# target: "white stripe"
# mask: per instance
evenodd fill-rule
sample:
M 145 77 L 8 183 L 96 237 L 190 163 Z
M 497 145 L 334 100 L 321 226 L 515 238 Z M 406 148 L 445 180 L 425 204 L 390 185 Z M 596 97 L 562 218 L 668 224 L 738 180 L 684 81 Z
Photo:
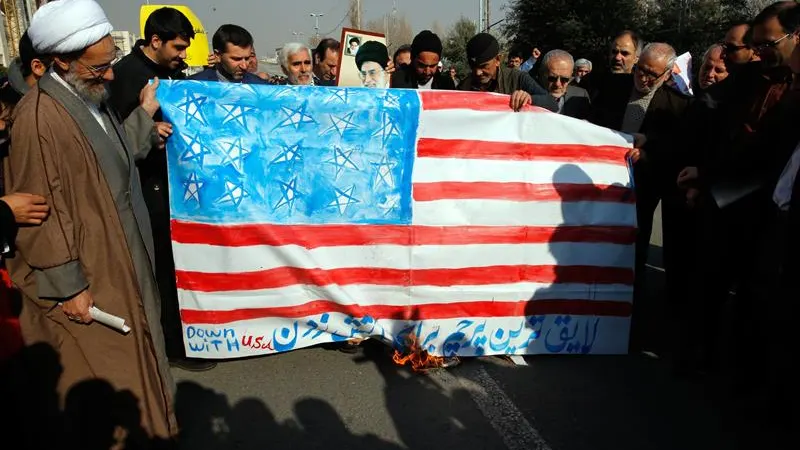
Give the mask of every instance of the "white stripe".
M 630 186 L 630 178 L 628 168 L 623 165 L 596 163 L 582 163 L 578 166 L 561 162 L 547 161 L 504 161 L 446 158 L 417 158 L 411 179 L 413 183 L 424 183 L 454 181 L 461 182 L 522 182 L 538 184 L 569 183 L 574 184 L 618 185 Z
M 636 223 L 636 205 L 611 202 L 517 202 L 497 200 L 442 200 L 427 202 L 414 202 L 413 209 L 414 213 L 412 221 L 414 225 L 437 226 L 562 226 L 612 225 L 629 226 Z
M 536 115 L 535 121 L 525 113 L 512 114 L 508 112 L 490 112 L 469 110 L 449 109 L 445 110 L 422 110 L 420 117 L 419 137 L 424 138 L 489 141 L 494 142 L 521 142 L 535 144 L 572 144 L 602 146 L 608 145 L 631 148 L 633 140 L 630 136 L 580 120 L 567 118 L 556 114 L 530 113 Z M 480 124 L 480 126 L 465 126 L 464 124 Z
M 633 287 L 628 285 L 606 285 L 571 283 L 550 284 L 546 283 L 516 283 L 500 285 L 438 287 L 432 286 L 401 287 L 393 286 L 361 285 L 330 286 L 296 285 L 274 289 L 206 293 L 178 289 L 178 297 L 182 308 L 204 310 L 226 310 L 294 306 L 318 300 L 334 300 L 342 304 L 357 304 L 365 306 L 382 305 L 400 306 L 413 304 L 417 305 L 476 301 L 519 302 L 527 299 L 544 300 L 570 299 L 575 300 L 632 302 Z
M 633 245 L 602 243 L 583 243 L 557 242 L 530 244 L 487 244 L 442 246 L 432 245 L 408 247 L 396 245 L 352 246 L 326 247 L 310 249 L 294 245 L 276 247 L 264 245 L 239 247 L 230 247 L 174 243 L 173 250 L 176 269 L 198 272 L 252 272 L 282 267 L 334 269 L 367 267 L 401 269 L 423 269 L 481 267 L 504 265 L 573 265 L 629 267 L 633 264 Z

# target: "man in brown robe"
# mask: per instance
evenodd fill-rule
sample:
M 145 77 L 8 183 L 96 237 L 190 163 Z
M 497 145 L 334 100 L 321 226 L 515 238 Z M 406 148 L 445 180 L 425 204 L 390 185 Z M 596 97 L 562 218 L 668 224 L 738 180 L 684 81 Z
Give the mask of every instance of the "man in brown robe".
M 153 130 L 152 115 L 158 107 L 152 86 L 144 91 L 142 105 L 124 127 L 108 103 L 105 83 L 113 79 L 111 64 L 115 58 L 115 47 L 104 12 L 93 0 L 47 3 L 35 14 L 28 32 L 38 53 L 53 55 L 54 67 L 18 104 L 12 129 L 12 143 L 7 168 L 7 192 L 28 192 L 44 196 L 51 207 L 51 215 L 41 226 L 19 230 L 16 256 L 8 261 L 10 275 L 24 297 L 20 321 L 25 344 L 46 343 L 58 353 L 62 370 L 57 389 L 62 405 L 75 384 L 98 378 L 136 397 L 141 415 L 140 425 L 149 439 L 169 439 L 178 433 L 172 404 L 173 382 L 169 373 L 159 319 L 159 296 L 155 281 L 151 229 L 135 163 L 149 145 L 139 145 L 146 137 L 129 138 L 125 130 L 139 130 L 148 137 Z M 126 335 L 92 321 L 89 310 L 92 305 L 126 320 L 132 331 Z

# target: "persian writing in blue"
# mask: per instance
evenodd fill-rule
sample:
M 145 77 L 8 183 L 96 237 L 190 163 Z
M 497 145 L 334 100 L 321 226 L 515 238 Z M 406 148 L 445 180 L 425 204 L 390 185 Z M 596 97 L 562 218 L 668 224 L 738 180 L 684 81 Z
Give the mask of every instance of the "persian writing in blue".
M 258 86 L 213 82 L 185 81 L 163 81 L 157 93 L 166 120 L 173 122 L 174 132 L 167 145 L 172 218 L 220 224 L 258 223 L 299 224 L 411 224 L 411 181 L 419 120 L 420 101 L 415 91 L 279 86 Z

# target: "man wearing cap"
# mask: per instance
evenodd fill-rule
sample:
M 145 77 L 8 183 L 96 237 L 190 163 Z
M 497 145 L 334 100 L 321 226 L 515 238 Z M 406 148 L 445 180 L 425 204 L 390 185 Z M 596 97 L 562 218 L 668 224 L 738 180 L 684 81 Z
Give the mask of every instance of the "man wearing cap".
M 389 61 L 389 57 L 387 47 L 382 43 L 375 41 L 368 41 L 361 45 L 355 59 L 363 87 L 372 88 L 388 88 L 386 68 Z
M 467 55 L 471 70 L 471 75 L 465 78 L 458 87 L 459 90 L 470 91 L 492 92 L 511 95 L 511 108 L 516 111 L 529 104 L 534 104 L 555 111 L 559 110 L 556 103 L 546 90 L 533 79 L 528 73 L 507 67 L 502 62 L 499 43 L 495 37 L 487 33 L 479 33 L 467 42 Z
M 438 36 L 429 30 L 424 30 L 415 37 L 411 46 L 411 64 L 398 67 L 396 72 L 392 77 L 391 88 L 422 89 L 455 90 L 455 86 L 449 75 L 440 73 L 438 66 L 441 60 L 442 44 Z
M 16 256 L 7 260 L 12 280 L 22 293 L 24 305 L 19 319 L 25 344 L 43 343 L 52 347 L 59 359 L 61 371 L 56 388 L 62 404 L 71 388 L 86 380 L 100 379 L 133 396 L 142 415 L 129 435 L 131 439 L 140 426 L 147 439 L 168 439 L 178 434 L 172 403 L 173 385 L 164 349 L 158 291 L 155 280 L 151 228 L 135 162 L 145 155 L 132 145 L 107 97 L 106 85 L 114 76 L 111 66 L 116 56 L 111 25 L 96 0 L 63 0 L 44 4 L 33 16 L 28 32 L 36 52 L 53 57 L 53 68 L 18 104 L 12 129 L 12 146 L 7 166 L 7 184 L 12 192 L 28 192 L 46 197 L 52 213 L 40 227 L 19 229 Z M 93 321 L 92 306 L 124 319 L 131 330 L 127 335 Z M 152 116 L 158 108 L 154 84 L 143 90 L 142 109 Z M 71 441 L 61 448 L 83 448 Z M 88 425 L 79 430 L 99 432 Z M 87 440 L 76 432 L 75 440 Z

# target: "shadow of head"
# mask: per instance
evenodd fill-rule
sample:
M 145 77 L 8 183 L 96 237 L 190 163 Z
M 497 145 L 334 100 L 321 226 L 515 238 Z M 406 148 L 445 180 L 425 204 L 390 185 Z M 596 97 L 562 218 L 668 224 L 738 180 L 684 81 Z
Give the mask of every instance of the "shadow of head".
M 136 399 L 129 393 L 118 393 L 110 383 L 104 380 L 92 379 L 75 384 L 67 394 L 63 411 L 64 429 L 66 441 L 74 446 L 66 448 L 100 449 L 107 449 L 128 441 L 129 432 L 138 429 L 140 421 L 140 411 Z

